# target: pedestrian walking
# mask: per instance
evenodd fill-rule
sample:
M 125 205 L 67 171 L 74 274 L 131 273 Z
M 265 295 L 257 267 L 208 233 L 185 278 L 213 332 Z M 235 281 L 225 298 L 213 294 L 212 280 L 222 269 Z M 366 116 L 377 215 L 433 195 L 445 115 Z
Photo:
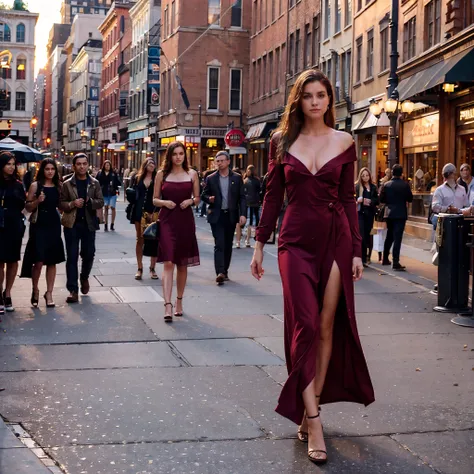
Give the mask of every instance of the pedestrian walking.
M 373 228 L 376 211 L 379 200 L 377 188 L 373 181 L 369 169 L 364 167 L 360 170 L 357 182 L 356 181 L 355 190 L 357 202 L 359 229 L 362 239 L 362 261 L 364 266 L 370 265 L 373 245 L 371 233 Z
M 21 246 L 25 230 L 24 217 L 22 213 L 25 206 L 26 197 L 23 185 L 19 178 L 15 156 L 9 152 L 4 151 L 0 153 L 0 315 L 6 311 L 11 313 L 15 310 L 12 300 L 11 293 L 18 269 L 18 263 L 21 258 Z
M 97 210 L 103 207 L 104 203 L 100 183 L 88 173 L 88 159 L 86 154 L 80 153 L 73 156 L 73 176 L 66 180 L 63 184 L 60 195 L 60 206 L 63 212 L 61 221 L 64 228 L 67 255 L 66 264 L 67 288 L 70 293 L 66 300 L 67 303 L 77 303 L 79 299 L 79 290 L 78 280 L 80 276 L 80 289 L 82 294 L 87 295 L 90 289 L 89 277 L 94 263 L 96 231 L 99 227 L 97 215 Z M 81 271 L 79 276 L 78 264 L 79 254 L 82 260 Z
M 216 282 L 221 285 L 228 280 L 228 271 L 231 263 L 233 239 L 236 225 L 245 226 L 246 220 L 246 202 L 243 187 L 242 177 L 230 170 L 230 155 L 225 151 L 221 151 L 216 154 L 215 160 L 217 171 L 208 177 L 201 198 L 209 205 L 208 212 L 208 220 L 210 224 L 215 242 L 214 253 L 214 260 L 216 275 Z
M 242 226 L 239 221 L 236 225 L 235 231 L 235 235 L 236 241 L 235 246 L 236 250 L 241 248 L 242 232 L 244 226 Z M 237 167 L 233 167 L 235 168 L 231 171 L 235 174 L 238 174 L 239 176 L 243 176 L 241 170 Z
M 196 171 L 189 168 L 185 147 L 181 142 L 173 142 L 168 146 L 162 168 L 157 174 L 156 179 L 153 204 L 161 209 L 159 214 L 160 226 L 160 232 L 158 250 L 158 262 L 164 263 L 163 278 L 163 290 L 165 311 L 164 322 L 172 322 L 173 306 L 171 302 L 174 270 L 176 266 L 177 295 L 174 316 L 178 317 L 183 316 L 183 300 L 188 271 L 188 267 L 200 264 L 194 216 L 192 210 L 193 206 L 199 205 L 199 177 Z
M 111 211 L 111 225 L 110 230 L 114 231 L 115 229 L 116 209 L 117 197 L 121 183 L 120 179 L 117 173 L 112 169 L 112 165 L 110 161 L 106 160 L 103 165 L 96 178 L 100 182 L 102 193 L 104 197 L 104 231 L 108 232 L 108 220 L 109 208 Z
M 65 261 L 64 245 L 61 236 L 61 220 L 59 212 L 61 184 L 58 170 L 55 160 L 47 158 L 42 160 L 36 177 L 29 190 L 26 205 L 26 210 L 32 213 L 30 219 L 29 239 L 25 251 L 20 278 L 32 278 L 32 286 L 31 305 L 36 308 L 39 304 L 39 281 L 43 266 L 46 266 L 46 278 L 47 290 L 44 296 L 47 308 L 54 308 L 53 293 L 56 275 L 56 265 Z
M 244 192 L 246 199 L 246 204 L 249 211 L 249 221 L 247 227 L 245 243 L 247 248 L 251 246 L 250 241 L 252 235 L 255 231 L 255 228 L 259 225 L 260 199 L 261 184 L 255 172 L 255 167 L 250 164 L 247 168 L 244 179 Z
M 472 204 L 474 200 L 474 180 L 471 173 L 471 167 L 465 163 L 460 166 L 460 176 L 457 181 L 457 183 L 465 188 L 469 201 Z
M 143 256 L 150 256 L 150 265 L 149 270 L 151 279 L 157 280 L 156 265 L 158 248 L 155 242 L 148 240 L 144 240 L 143 233 L 150 224 L 157 221 L 158 217 L 158 209 L 154 206 L 153 201 L 156 174 L 156 166 L 155 161 L 151 158 L 144 160 L 138 172 L 131 180 L 131 186 L 135 191 L 134 202 L 129 210 L 130 222 L 135 225 L 136 235 L 136 256 L 138 269 L 135 275 L 135 280 L 142 280 L 143 276 Z
M 374 401 L 373 389 L 359 339 L 355 319 L 353 280 L 362 278 L 361 241 L 358 229 L 356 205 L 354 197 L 354 163 L 357 159 L 352 137 L 344 132 L 335 131 L 334 100 L 333 88 L 327 77 L 317 70 L 307 70 L 298 77 L 291 91 L 282 121 L 271 140 L 267 189 L 257 234 L 257 241 L 251 266 L 252 275 L 259 281 L 263 275 L 263 248 L 274 229 L 282 207 L 286 190 L 288 203 L 279 238 L 278 261 L 283 285 L 285 330 L 285 352 L 289 376 L 283 388 L 276 411 L 299 425 L 298 438 L 308 444 L 308 458 L 319 465 L 328 461 L 319 410 L 320 404 L 342 401 L 358 402 L 367 405 Z
M 407 268 L 400 264 L 400 253 L 404 230 L 408 218 L 407 209 L 407 205 L 413 201 L 413 195 L 409 184 L 402 179 L 403 169 L 401 165 L 395 164 L 392 169 L 392 179 L 384 184 L 381 189 L 380 196 L 380 202 L 385 204 L 385 216 L 387 224 L 387 234 L 384 246 L 383 260 L 382 265 L 392 265 L 393 270 L 403 271 Z M 392 253 L 393 263 L 390 262 L 389 255 L 393 244 L 393 249 Z

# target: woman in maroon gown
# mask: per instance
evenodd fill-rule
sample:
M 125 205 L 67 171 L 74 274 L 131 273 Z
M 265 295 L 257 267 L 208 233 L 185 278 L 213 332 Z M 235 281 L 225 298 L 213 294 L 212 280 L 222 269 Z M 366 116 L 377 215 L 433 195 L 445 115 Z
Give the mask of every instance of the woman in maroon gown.
M 274 230 L 286 192 L 288 202 L 279 237 L 278 258 L 283 287 L 285 323 L 285 351 L 289 377 L 283 388 L 276 411 L 300 425 L 297 438 L 309 444 L 308 456 L 310 460 L 319 464 L 328 461 L 319 412 L 319 404 L 350 400 L 367 405 L 374 401 L 374 393 L 356 327 L 353 281 L 360 280 L 362 273 L 361 246 L 354 193 L 354 163 L 356 159 L 355 148 L 350 134 L 334 130 L 333 89 L 327 77 L 319 71 L 309 70 L 300 75 L 292 89 L 282 121 L 270 144 L 270 159 L 267 185 L 262 214 L 256 237 L 257 242 L 251 266 L 252 274 L 259 280 L 263 275 L 263 247 Z
M 198 175 L 195 171 L 189 168 L 184 145 L 179 142 L 173 142 L 168 147 L 162 169 L 157 173 L 155 185 L 153 204 L 161 209 L 159 214 L 160 226 L 160 235 L 158 251 L 158 262 L 164 262 L 163 283 L 163 290 L 165 302 L 165 321 L 171 323 L 173 306 L 171 302 L 174 268 L 177 267 L 177 295 L 175 316 L 183 316 L 182 302 L 187 279 L 187 266 L 196 266 L 200 264 L 194 217 L 192 207 L 199 204 L 200 200 L 199 195 L 200 187 Z

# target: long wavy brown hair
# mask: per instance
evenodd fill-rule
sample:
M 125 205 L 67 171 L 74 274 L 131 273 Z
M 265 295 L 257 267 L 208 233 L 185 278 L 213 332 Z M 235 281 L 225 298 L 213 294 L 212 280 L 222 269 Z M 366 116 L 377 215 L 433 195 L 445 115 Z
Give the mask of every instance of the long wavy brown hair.
M 165 158 L 161 167 L 163 172 L 164 176 L 166 176 L 171 173 L 173 165 L 172 157 L 175 150 L 180 147 L 183 148 L 184 154 L 184 160 L 182 166 L 185 172 L 189 172 L 189 167 L 188 160 L 186 154 L 186 149 L 183 143 L 179 142 L 180 141 L 176 141 L 169 144 L 165 154 Z
M 329 99 L 329 106 L 327 111 L 324 116 L 324 123 L 331 128 L 335 127 L 334 97 L 333 88 L 331 83 L 326 75 L 320 71 L 315 69 L 310 69 L 303 72 L 297 79 L 290 93 L 282 119 L 275 133 L 280 132 L 280 138 L 275 159 L 280 162 L 286 152 L 296 140 L 300 133 L 304 124 L 305 117 L 301 105 L 304 89 L 307 84 L 315 82 L 319 82 L 326 88 Z
M 136 175 L 135 179 L 137 184 L 144 180 L 147 174 L 147 168 L 150 163 L 155 163 L 154 159 L 152 158 L 146 158 L 142 163 L 139 170 Z M 156 173 L 156 168 L 155 166 L 155 170 L 152 175 L 152 179 L 154 180 Z

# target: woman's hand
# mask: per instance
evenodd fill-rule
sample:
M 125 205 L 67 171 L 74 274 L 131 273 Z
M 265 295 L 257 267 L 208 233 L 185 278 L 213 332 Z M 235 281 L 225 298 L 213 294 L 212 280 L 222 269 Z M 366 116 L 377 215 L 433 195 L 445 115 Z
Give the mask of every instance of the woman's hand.
M 264 274 L 264 270 L 262 266 L 263 262 L 263 249 L 256 247 L 258 248 L 255 248 L 252 260 L 251 265 L 250 264 L 252 276 L 258 280 L 260 280 Z
M 353 281 L 358 281 L 362 278 L 363 272 L 363 268 L 362 259 L 358 257 L 353 257 L 352 272 L 353 270 Z
M 44 202 L 46 197 L 43 191 L 39 194 L 39 195 L 37 199 L 38 203 L 42 203 Z
M 183 210 L 194 204 L 194 200 L 192 199 L 188 199 L 184 201 L 180 204 L 181 209 L 183 209 Z
M 171 210 L 175 208 L 177 204 L 172 201 L 165 201 L 163 202 L 165 207 Z
M 363 202 L 364 198 L 363 197 L 360 197 L 357 199 L 357 203 L 361 204 Z

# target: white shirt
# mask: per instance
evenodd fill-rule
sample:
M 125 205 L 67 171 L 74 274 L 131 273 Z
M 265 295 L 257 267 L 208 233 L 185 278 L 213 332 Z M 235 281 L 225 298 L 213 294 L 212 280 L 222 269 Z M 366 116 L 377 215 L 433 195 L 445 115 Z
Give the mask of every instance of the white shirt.
M 454 189 L 446 182 L 445 182 L 435 190 L 432 202 L 432 211 L 437 214 L 446 212 L 451 205 L 461 210 L 470 207 L 470 203 L 464 187 L 455 183 Z

